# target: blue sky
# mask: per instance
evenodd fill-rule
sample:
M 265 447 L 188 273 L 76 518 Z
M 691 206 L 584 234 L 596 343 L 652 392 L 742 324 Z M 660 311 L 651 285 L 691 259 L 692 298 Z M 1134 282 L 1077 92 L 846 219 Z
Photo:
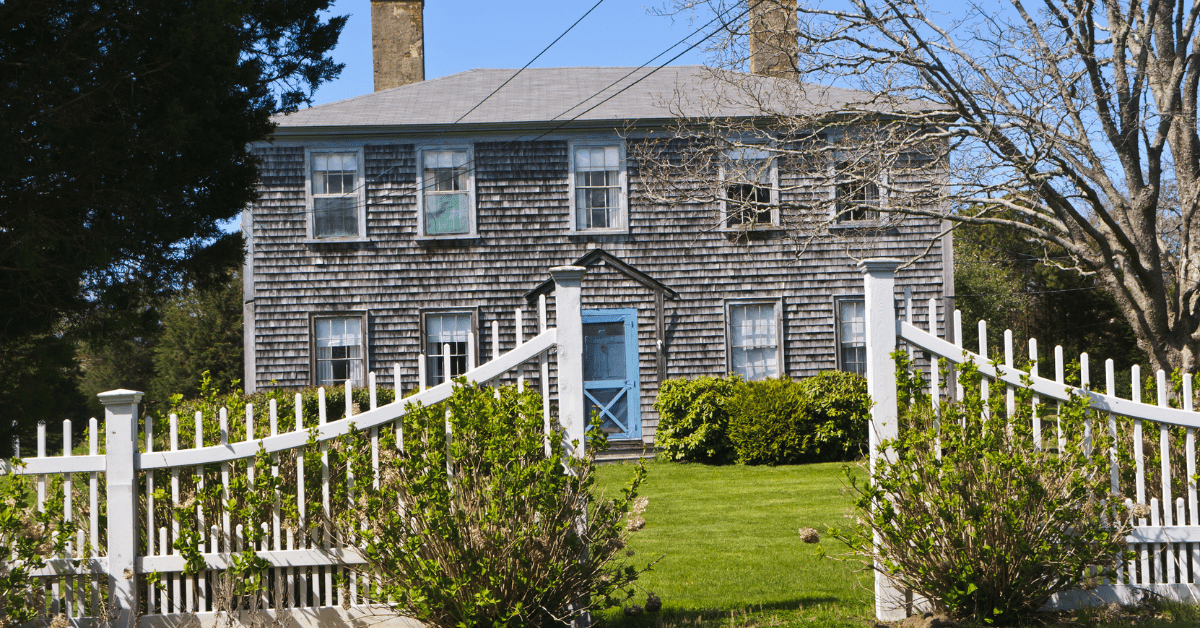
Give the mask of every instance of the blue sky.
M 436 78 L 475 68 L 521 68 L 594 5 L 597 0 L 526 0 L 505 2 L 473 0 L 427 0 L 424 13 L 425 35 L 426 79 Z M 533 67 L 585 66 L 637 66 L 647 62 L 694 31 L 700 24 L 690 25 L 686 18 L 652 16 L 648 8 L 663 6 L 638 0 L 604 0 L 594 11 L 536 62 Z M 373 89 L 369 0 L 337 0 L 331 14 L 350 16 L 333 56 L 346 66 L 339 79 L 318 89 L 315 105 L 370 93 Z M 678 59 L 674 64 L 695 64 L 704 62 L 699 48 Z M 658 63 L 684 49 L 683 45 Z

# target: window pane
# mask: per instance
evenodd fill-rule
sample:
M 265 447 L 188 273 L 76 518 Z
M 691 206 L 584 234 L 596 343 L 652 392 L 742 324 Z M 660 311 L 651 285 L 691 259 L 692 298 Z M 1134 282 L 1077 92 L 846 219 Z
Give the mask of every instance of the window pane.
M 425 198 L 425 234 L 430 235 L 459 234 L 469 233 L 468 195 L 464 193 L 448 194 L 435 194 L 427 192 Z
M 584 324 L 584 381 L 624 380 L 626 376 L 625 324 L 620 321 L 610 323 L 592 323 Z
M 589 421 L 594 413 L 598 415 L 602 421 L 601 429 L 607 434 L 621 434 L 628 431 L 628 396 L 623 388 L 615 388 L 611 389 L 588 389 L 585 393 L 586 416 Z
M 748 380 L 753 380 L 779 376 L 778 355 L 778 334 L 775 304 L 757 304 L 731 305 L 729 327 L 731 353 L 730 358 L 730 370 Z
M 318 197 L 314 199 L 314 237 L 323 237 L 352 236 L 358 235 L 358 214 L 354 197 Z
M 576 210 L 577 229 L 606 229 L 619 226 L 620 196 L 619 172 L 620 164 L 618 146 L 606 147 L 581 147 L 576 149 L 574 153 L 575 162 Z

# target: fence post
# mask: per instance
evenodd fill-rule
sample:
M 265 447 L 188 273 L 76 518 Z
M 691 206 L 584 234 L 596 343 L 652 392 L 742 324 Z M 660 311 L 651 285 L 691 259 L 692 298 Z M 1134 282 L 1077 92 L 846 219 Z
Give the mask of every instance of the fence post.
M 581 309 L 581 282 L 586 273 L 586 268 L 575 266 L 559 266 L 549 270 L 555 284 L 557 348 L 559 420 L 566 432 L 568 451 L 578 457 L 583 457 L 586 447 L 585 437 L 587 422 L 585 411 L 583 380 L 583 335 Z M 572 442 L 578 442 L 580 447 L 574 448 Z
M 137 450 L 136 442 L 138 405 L 143 396 L 142 392 L 121 389 L 100 393 L 98 397 L 105 408 L 106 450 L 106 472 L 108 528 L 107 532 L 108 574 L 110 597 L 109 602 L 115 615 L 112 628 L 133 628 L 137 605 L 135 561 L 139 536 L 138 526 L 137 481 L 134 463 Z
M 875 474 L 875 462 L 881 454 L 889 459 L 895 454 L 890 450 L 880 452 L 880 442 L 898 437 L 897 416 L 898 396 L 895 377 L 895 364 L 891 354 L 896 349 L 895 271 L 902 261 L 890 258 L 874 258 L 861 261 L 859 267 L 864 277 L 865 334 L 867 391 L 872 401 L 869 437 L 870 469 Z M 907 594 L 896 586 L 892 579 L 876 570 L 875 581 L 876 615 L 880 621 L 895 621 L 906 618 L 908 605 Z

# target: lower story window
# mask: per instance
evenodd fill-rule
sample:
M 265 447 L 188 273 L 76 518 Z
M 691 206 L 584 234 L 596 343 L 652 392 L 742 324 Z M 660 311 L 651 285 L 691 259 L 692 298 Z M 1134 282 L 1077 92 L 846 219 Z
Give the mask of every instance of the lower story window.
M 433 386 L 443 383 L 446 379 L 445 349 L 449 348 L 450 374 L 451 379 L 468 371 L 469 345 L 473 337 L 473 314 L 469 312 L 429 312 L 423 316 L 423 342 L 426 359 L 426 386 Z
M 324 317 L 315 319 L 316 372 L 316 384 L 321 386 L 341 384 L 348 380 L 355 386 L 362 386 L 364 378 L 362 319 L 359 315 L 351 317 Z
M 729 371 L 748 380 L 758 380 L 780 376 L 780 305 L 778 301 L 753 303 L 729 303 L 727 307 Z
M 844 299 L 838 301 L 837 340 L 839 363 L 839 369 L 865 376 L 866 359 L 865 342 L 865 306 L 864 301 L 856 299 Z

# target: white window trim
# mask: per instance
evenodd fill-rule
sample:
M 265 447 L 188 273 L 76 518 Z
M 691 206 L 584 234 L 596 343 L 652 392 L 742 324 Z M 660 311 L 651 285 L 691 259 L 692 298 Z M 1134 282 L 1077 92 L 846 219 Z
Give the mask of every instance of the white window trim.
M 305 148 L 305 202 L 306 224 L 306 240 L 311 243 L 338 242 L 354 242 L 367 240 L 367 224 L 364 147 L 360 146 Z M 352 153 L 357 155 L 357 171 L 355 181 L 355 191 L 358 220 L 358 234 L 354 236 L 334 236 L 316 237 L 315 232 L 315 208 L 312 179 L 313 154 Z
M 882 226 L 885 222 L 882 213 L 875 218 L 866 220 L 841 220 L 837 211 L 838 200 L 837 196 L 839 183 L 836 164 L 830 168 L 829 177 L 832 183 L 829 195 L 829 211 L 830 221 L 829 228 L 836 229 L 858 229 Z M 880 173 L 878 179 L 874 181 L 880 195 L 879 204 L 880 212 L 888 206 L 889 194 L 888 195 L 889 173 L 885 171 Z
M 308 380 L 311 385 L 317 385 L 317 368 L 316 323 L 317 319 L 350 318 L 361 317 L 361 350 L 364 382 L 360 382 L 357 386 L 365 386 L 368 375 L 371 371 L 370 367 L 369 340 L 369 312 L 364 310 L 332 310 L 330 311 L 318 311 L 309 313 L 309 330 L 308 334 L 309 348 L 309 364 L 310 368 Z
M 770 193 L 771 219 L 769 224 L 759 223 L 754 225 L 753 229 L 773 229 L 781 226 L 780 203 L 779 156 L 771 151 L 772 145 L 766 142 L 745 142 L 733 147 L 722 148 L 718 159 L 720 188 L 719 203 L 720 207 L 721 231 L 744 231 L 748 229 L 746 225 L 730 226 L 728 222 L 729 213 L 728 208 L 725 160 L 724 154 L 728 150 L 739 148 L 749 148 L 759 144 L 768 151 L 771 161 L 769 176 L 771 188 Z
M 589 140 L 568 140 L 568 179 L 569 229 L 570 233 L 591 234 L 603 234 L 607 233 L 622 234 L 629 232 L 628 167 L 625 141 L 621 140 L 617 141 Z M 610 228 L 597 228 L 579 229 L 578 220 L 576 202 L 575 149 L 586 147 L 608 147 L 613 146 L 618 147 L 619 171 L 618 179 L 619 197 L 618 226 Z
M 416 152 L 416 210 L 417 238 L 424 240 L 454 240 L 478 238 L 476 191 L 476 164 L 474 154 L 474 145 L 469 144 L 434 144 L 418 146 Z M 426 184 L 424 177 L 424 152 L 429 151 L 454 151 L 464 149 L 467 153 L 467 174 L 468 216 L 468 232 L 464 234 L 426 235 L 424 227 L 425 190 Z
M 426 340 L 427 316 L 447 314 L 466 315 L 470 316 L 470 337 L 468 350 L 467 369 L 469 371 L 477 367 L 480 361 L 479 354 L 479 312 L 477 307 L 449 308 L 439 307 L 422 308 L 418 311 L 419 327 L 418 334 L 419 360 L 428 358 L 425 344 Z M 428 367 L 424 370 L 425 382 L 418 382 L 422 385 L 427 385 L 430 374 Z
M 749 298 L 725 299 L 724 306 L 723 333 L 724 337 L 726 373 L 730 374 L 734 372 L 732 362 L 733 349 L 732 345 L 731 320 L 732 322 L 731 310 L 733 306 L 756 305 L 773 305 L 776 324 L 776 330 L 777 372 L 775 377 L 783 377 L 788 375 L 786 356 L 786 331 L 784 317 L 784 303 L 782 297 L 765 297 L 763 298 Z
M 843 303 L 852 302 L 865 303 L 865 295 L 847 294 L 849 295 L 840 295 L 833 297 L 833 331 L 834 349 L 835 369 L 841 371 L 846 371 L 846 367 L 843 363 L 842 353 L 841 318 L 841 308 Z

